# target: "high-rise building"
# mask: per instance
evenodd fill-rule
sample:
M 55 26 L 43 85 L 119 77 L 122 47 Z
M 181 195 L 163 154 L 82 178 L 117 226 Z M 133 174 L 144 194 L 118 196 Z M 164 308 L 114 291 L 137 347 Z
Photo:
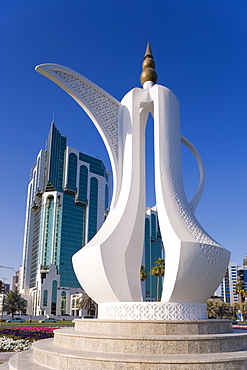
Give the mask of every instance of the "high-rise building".
M 246 293 L 247 291 L 247 266 L 245 265 L 243 266 L 239 266 L 238 269 L 238 282 L 242 283 L 243 285 L 243 289 Z M 242 300 L 244 300 L 244 294 L 242 294 Z
M 243 260 L 243 266 L 247 266 L 247 256 L 245 256 L 245 258 Z
M 223 301 L 230 304 L 231 302 L 230 290 L 229 273 L 229 269 L 227 269 L 226 273 L 223 280 L 221 284 L 221 297 Z
M 228 269 L 222 283 L 221 284 L 221 296 L 223 301 L 226 302 L 230 303 L 232 306 L 234 303 L 238 303 L 238 297 L 236 293 L 235 292 L 236 283 L 238 282 L 238 268 L 236 264 L 234 263 L 230 263 L 228 267 Z
M 22 267 L 21 265 L 18 271 L 17 270 L 15 274 L 12 278 L 12 290 L 20 291 L 20 279 L 22 268 Z
M 80 285 L 75 275 L 72 265 L 72 256 L 92 238 L 104 222 L 108 210 L 109 190 L 109 174 L 106 170 L 101 160 L 82 153 L 78 150 L 67 146 L 67 140 L 59 132 L 52 122 L 46 145 L 46 150 L 40 150 L 31 172 L 27 200 L 21 280 L 21 291 L 29 301 L 28 313 L 34 315 L 43 314 L 47 315 L 69 313 L 70 301 L 70 295 L 77 293 L 80 289 Z
M 156 206 L 151 208 L 147 208 L 145 218 L 145 224 L 144 245 L 142 263 L 146 269 L 146 271 L 148 278 L 142 282 L 142 289 L 143 299 L 146 301 L 156 301 L 157 297 L 157 289 L 158 277 L 148 274 L 154 265 L 155 260 L 158 258 L 164 258 L 164 251 L 161 236 L 158 220 Z M 163 280 L 161 276 L 160 283 L 158 287 L 158 292 L 160 298 L 162 289 L 162 282 Z

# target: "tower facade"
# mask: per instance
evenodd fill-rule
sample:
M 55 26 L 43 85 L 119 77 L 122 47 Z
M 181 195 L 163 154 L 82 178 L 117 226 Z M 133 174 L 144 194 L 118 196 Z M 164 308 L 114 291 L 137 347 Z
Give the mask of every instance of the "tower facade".
M 101 160 L 82 153 L 71 147 L 67 146 L 67 139 L 60 134 L 54 123 L 52 123 L 46 145 L 46 150 L 40 150 L 31 172 L 27 200 L 21 284 L 21 292 L 29 297 L 29 313 L 34 315 L 43 314 L 52 314 L 56 315 L 68 312 L 70 304 L 69 299 L 71 294 L 76 292 L 80 289 L 80 285 L 75 275 L 72 265 L 72 256 L 80 249 L 93 237 L 104 222 L 108 210 L 109 188 L 109 174 L 106 170 Z
M 145 226 L 144 243 L 142 263 L 146 269 L 146 271 L 148 278 L 142 282 L 142 289 L 143 299 L 146 301 L 157 301 L 157 290 L 158 278 L 150 274 L 149 273 L 158 257 L 164 259 L 164 251 L 159 225 L 156 206 L 146 209 L 145 222 Z M 158 289 L 159 290 L 158 295 L 160 299 L 161 296 L 162 288 L 162 284 L 161 280 Z
M 236 264 L 234 263 L 230 263 L 227 270 L 226 275 L 225 275 L 222 283 L 221 284 L 221 296 L 223 301 L 231 304 L 232 306 L 234 303 L 238 303 L 238 296 L 235 292 L 236 283 L 238 282 L 238 268 Z

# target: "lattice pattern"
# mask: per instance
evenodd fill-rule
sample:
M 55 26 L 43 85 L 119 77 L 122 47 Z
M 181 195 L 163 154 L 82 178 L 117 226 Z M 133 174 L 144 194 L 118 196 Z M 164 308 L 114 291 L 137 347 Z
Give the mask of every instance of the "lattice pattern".
M 183 200 L 181 196 L 178 191 L 176 193 L 174 190 L 174 195 L 173 197 L 177 203 L 177 204 L 179 208 L 179 212 L 182 218 L 195 238 L 199 243 L 208 244 L 215 246 L 222 247 L 216 242 L 199 227 L 199 226 L 192 215 L 187 211 Z M 175 188 L 178 184 L 176 178 L 172 178 L 172 183 Z M 174 166 L 170 166 L 171 173 L 176 172 L 176 167 Z
M 204 277 L 206 278 L 210 276 L 213 268 L 217 263 L 223 252 L 223 248 L 215 246 L 205 244 L 201 244 L 200 247 L 203 252 L 206 256 L 206 261 L 205 261 L 207 268 L 206 272 L 204 273 Z
M 51 69 L 51 71 L 55 73 L 61 77 L 74 91 L 76 91 L 87 104 L 103 127 L 112 145 L 117 158 L 118 158 L 118 117 L 119 105 L 100 92 L 80 78 L 73 75 L 73 74 L 65 72 L 59 70 Z
M 172 303 L 166 302 L 118 302 L 114 303 L 103 303 L 99 304 L 98 311 L 98 319 L 121 320 L 203 320 L 207 318 L 206 308 L 206 304 L 192 303 Z

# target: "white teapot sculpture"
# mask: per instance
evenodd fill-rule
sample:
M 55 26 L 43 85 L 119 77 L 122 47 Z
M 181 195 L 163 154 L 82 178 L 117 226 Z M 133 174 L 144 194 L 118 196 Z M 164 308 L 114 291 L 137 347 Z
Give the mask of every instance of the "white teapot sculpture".
M 204 183 L 204 172 L 200 156 L 192 144 L 180 134 L 180 116 L 179 101 L 170 89 L 155 83 L 157 78 L 151 49 L 148 43 L 144 60 L 141 81 L 143 88 L 135 88 L 128 92 L 120 102 L 86 78 L 72 70 L 63 66 L 54 64 L 43 64 L 36 67 L 37 71 L 50 79 L 67 92 L 86 112 L 97 128 L 106 146 L 112 166 L 114 187 L 110 211 L 106 220 L 94 237 L 80 250 L 73 257 L 73 267 L 80 283 L 91 298 L 98 303 L 113 302 L 142 302 L 140 282 L 140 268 L 143 248 L 145 209 L 145 130 L 148 114 L 152 114 L 154 122 L 154 136 L 155 186 L 158 216 L 163 244 L 165 248 L 165 263 L 166 267 L 161 302 L 185 302 L 204 303 L 217 288 L 221 282 L 229 264 L 230 253 L 209 236 L 196 219 L 194 213 L 202 192 Z M 195 156 L 200 170 L 200 181 L 197 192 L 189 204 L 183 187 L 181 161 L 181 141 L 189 147 Z

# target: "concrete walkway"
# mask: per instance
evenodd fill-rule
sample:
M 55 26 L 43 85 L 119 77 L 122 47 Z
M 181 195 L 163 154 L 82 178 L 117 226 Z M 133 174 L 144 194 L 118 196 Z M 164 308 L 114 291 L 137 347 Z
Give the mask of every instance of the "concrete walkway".
M 11 357 L 18 352 L 0 352 L 0 363 L 3 362 L 7 362 L 9 359 Z

